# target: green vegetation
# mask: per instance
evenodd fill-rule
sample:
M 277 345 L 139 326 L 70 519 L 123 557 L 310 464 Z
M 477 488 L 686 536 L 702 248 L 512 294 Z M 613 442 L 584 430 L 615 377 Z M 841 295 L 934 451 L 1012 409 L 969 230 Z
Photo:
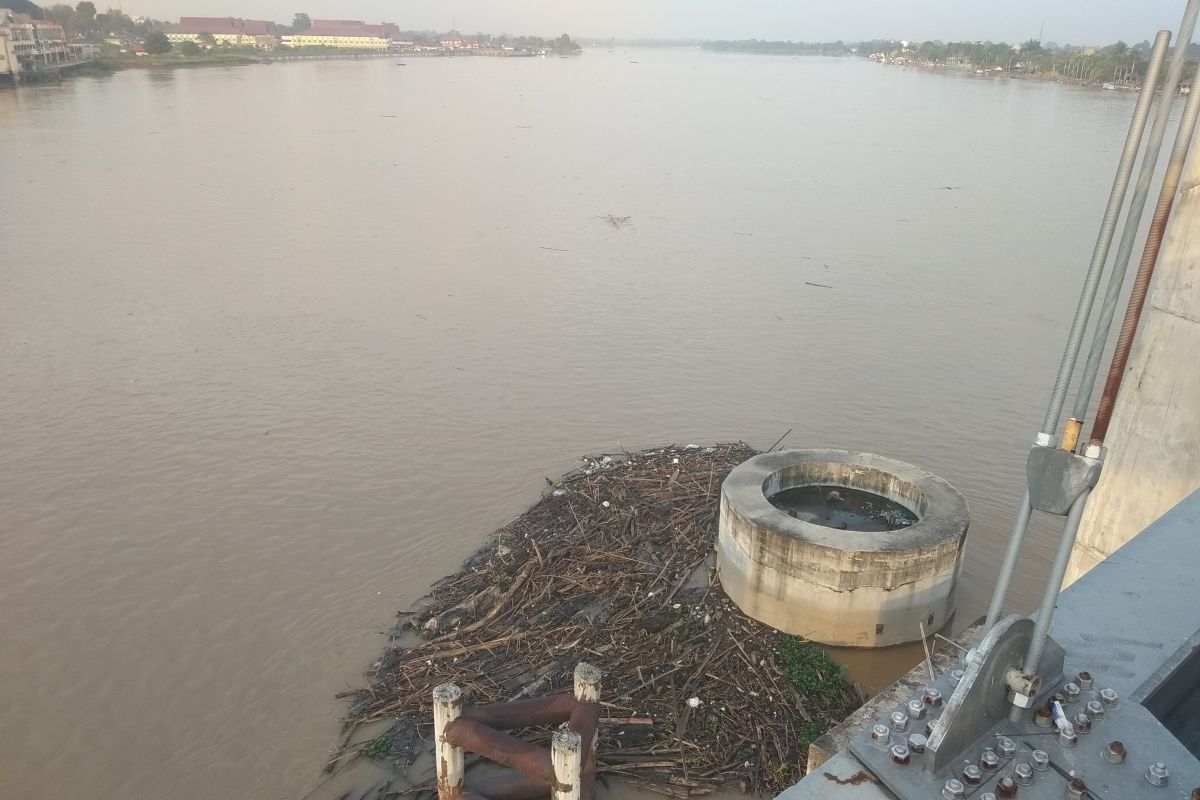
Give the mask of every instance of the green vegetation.
M 818 721 L 808 721 L 810 722 L 798 723 L 797 730 L 798 739 L 801 749 L 806 752 L 813 742 L 825 734 L 830 726 Z
M 702 48 L 717 52 L 739 52 L 776 55 L 870 56 L 882 60 L 964 70 L 971 70 L 1091 83 L 1108 82 L 1137 84 L 1144 73 L 1151 46 L 1149 40 L 1133 46 L 1121 41 L 1099 48 L 1062 45 L 1031 39 L 1016 45 L 1004 42 L 980 41 L 946 42 L 932 40 L 918 43 L 893 40 L 810 42 L 753 40 L 705 41 Z M 1188 54 L 1194 58 L 1200 51 L 1192 44 Z
M 369 759 L 380 759 L 385 758 L 389 755 L 392 745 L 392 737 L 386 734 L 369 741 L 362 749 L 362 754 Z
M 833 662 L 817 645 L 795 636 L 789 636 L 781 651 L 785 678 L 791 687 L 806 698 L 816 697 L 828 703 L 834 703 L 844 700 L 847 690 L 844 678 L 845 668 Z
M 98 43 L 109 37 L 144 37 L 152 32 L 163 30 L 167 24 L 153 20 L 144 20 L 136 22 L 121 10 L 110 8 L 102 13 L 97 13 L 95 4 L 89 0 L 82 0 L 73 7 L 65 4 L 56 4 L 44 8 L 40 16 L 51 21 L 58 22 L 71 37 L 80 40 Z
M 172 44 L 168 39 L 165 33 L 161 31 L 152 31 L 145 37 L 145 48 L 147 53 L 154 55 L 161 55 L 170 52 L 172 48 Z
M 1145 53 L 1120 41 L 1103 48 L 1056 47 L 1032 39 L 1018 45 L 989 42 L 951 42 L 930 41 L 909 44 L 906 48 L 894 42 L 888 50 L 872 51 L 905 56 L 912 60 L 932 65 L 991 70 L 998 68 L 1008 72 L 1093 82 L 1113 80 L 1139 80 L 1145 69 L 1146 61 Z

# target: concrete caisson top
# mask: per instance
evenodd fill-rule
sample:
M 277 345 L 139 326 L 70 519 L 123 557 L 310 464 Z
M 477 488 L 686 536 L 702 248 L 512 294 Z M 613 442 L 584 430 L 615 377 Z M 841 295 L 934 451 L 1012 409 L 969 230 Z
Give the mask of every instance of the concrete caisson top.
M 941 628 L 951 616 L 969 519 L 966 499 L 943 479 L 907 463 L 864 452 L 812 448 L 759 454 L 735 468 L 722 484 L 716 564 L 726 593 L 745 613 L 777 629 L 824 643 L 862 647 L 879 647 L 919 639 L 921 626 L 930 633 Z M 832 528 L 794 517 L 769 502 L 776 493 L 803 486 L 834 486 L 876 494 L 909 509 L 918 520 L 908 527 L 876 532 Z
M 908 550 L 932 546 L 962 537 L 969 523 L 969 510 L 965 497 L 945 480 L 912 464 L 865 452 L 831 449 L 775 451 L 758 455 L 735 467 L 723 483 L 724 499 L 749 521 L 787 536 L 819 546 L 866 551 Z M 772 505 L 768 498 L 785 489 L 814 484 L 835 485 L 879 494 L 906 507 L 919 518 L 912 526 L 886 532 L 864 532 L 835 529 L 794 518 Z M 789 483 L 789 474 L 801 479 Z

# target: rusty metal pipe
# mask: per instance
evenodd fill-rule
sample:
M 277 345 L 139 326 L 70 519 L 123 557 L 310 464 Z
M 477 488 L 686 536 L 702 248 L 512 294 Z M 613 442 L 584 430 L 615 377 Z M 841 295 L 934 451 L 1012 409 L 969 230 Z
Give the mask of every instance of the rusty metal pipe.
M 596 765 L 596 751 L 595 744 L 600 715 L 600 708 L 598 703 L 579 703 L 571 714 L 568 728 L 580 734 L 582 742 L 582 771 L 585 776 L 594 774 Z
M 1158 202 L 1151 222 L 1140 264 L 1134 282 L 1091 434 L 1092 442 L 1104 443 L 1116 398 L 1121 386 L 1136 332 L 1172 209 L 1200 110 L 1200 91 L 1194 90 L 1188 95 L 1174 145 L 1160 191 Z M 1193 77 L 1193 87 L 1200 86 L 1200 62 Z M 1181 38 L 1176 47 L 1187 48 L 1187 43 Z
M 462 713 L 463 718 L 475 720 L 493 729 L 504 730 L 534 726 L 559 724 L 569 720 L 578 703 L 571 694 L 561 694 L 545 697 L 468 707 Z
M 545 749 L 522 741 L 512 736 L 492 729 L 477 720 L 460 718 L 448 724 L 444 734 L 446 741 L 457 747 L 477 753 L 503 766 L 510 766 L 529 776 L 551 785 L 554 781 L 554 773 L 549 752 Z

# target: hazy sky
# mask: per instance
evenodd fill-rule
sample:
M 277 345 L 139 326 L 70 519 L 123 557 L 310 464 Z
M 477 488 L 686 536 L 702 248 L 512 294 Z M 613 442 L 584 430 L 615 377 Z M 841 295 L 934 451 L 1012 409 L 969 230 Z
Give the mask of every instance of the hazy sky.
M 805 40 L 861 40 L 874 38 L 1023 40 L 1035 37 L 1044 21 L 1044 41 L 1080 44 L 1105 44 L 1121 38 L 1134 42 L 1152 38 L 1157 29 L 1177 27 L 1185 0 L 204 0 L 119 0 L 126 13 L 170 19 L 186 16 L 240 16 L 289 22 L 294 11 L 304 11 L 314 18 L 345 18 L 395 22 L 402 28 L 447 30 L 453 21 L 464 34 L 477 32 L 552 35 L 565 32 L 577 37 L 716 38 L 759 38 Z

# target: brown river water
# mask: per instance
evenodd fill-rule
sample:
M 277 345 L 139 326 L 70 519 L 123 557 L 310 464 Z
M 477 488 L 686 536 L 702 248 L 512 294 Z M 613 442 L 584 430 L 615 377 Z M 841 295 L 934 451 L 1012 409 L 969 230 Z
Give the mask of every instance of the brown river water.
M 742 438 L 763 448 L 792 428 L 785 445 L 866 449 L 913 462 L 943 476 L 968 496 L 973 517 L 958 622 L 983 613 L 1021 489 L 1025 449 L 1039 423 L 1135 97 L 1048 84 L 967 79 L 845 60 L 630 50 L 566 59 L 378 59 L 169 71 L 137 70 L 0 92 L 0 796 L 60 798 L 301 798 L 336 738 L 337 691 L 358 684 L 396 610 L 414 601 L 586 452 Z M 1027 609 L 1044 573 L 1052 526 L 1036 527 L 1013 602 Z M 914 658 L 912 652 L 855 661 L 857 676 L 870 686 Z

